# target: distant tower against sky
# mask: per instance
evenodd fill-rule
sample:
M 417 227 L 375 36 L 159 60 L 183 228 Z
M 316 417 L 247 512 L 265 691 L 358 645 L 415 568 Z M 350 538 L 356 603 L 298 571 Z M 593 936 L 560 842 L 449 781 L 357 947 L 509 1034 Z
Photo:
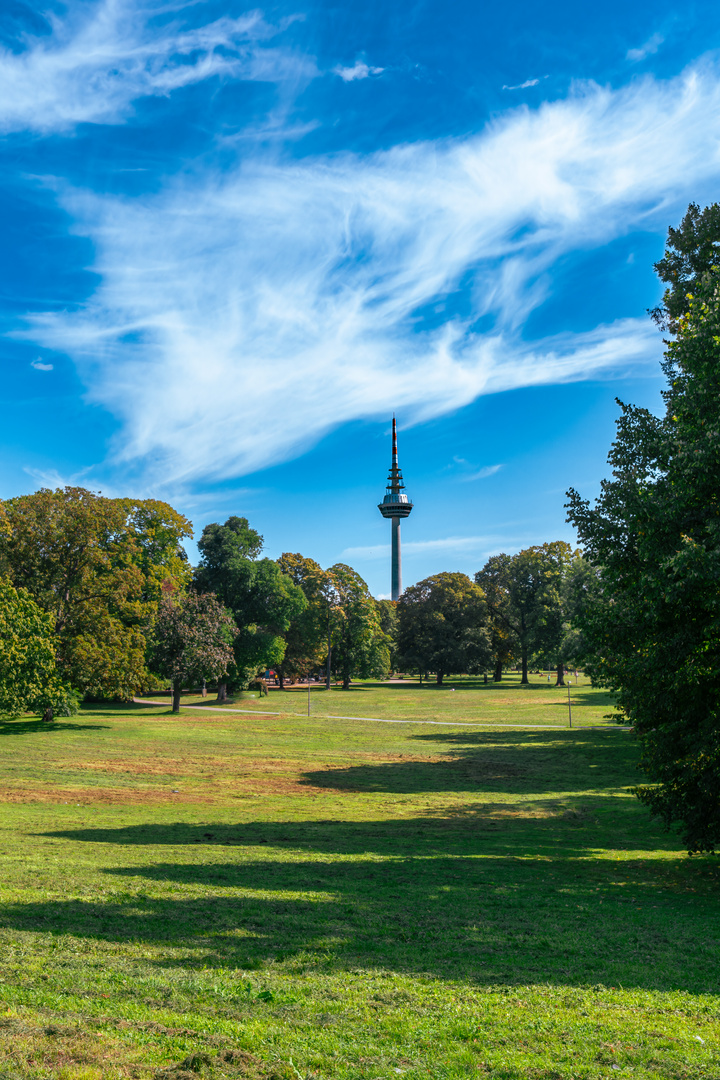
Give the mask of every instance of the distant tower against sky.
M 405 487 L 398 463 L 396 421 L 393 415 L 392 426 L 392 462 L 385 495 L 383 501 L 378 507 L 383 517 L 392 519 L 391 587 L 391 600 L 398 600 L 402 593 L 400 519 L 408 517 L 414 506 L 404 492 Z

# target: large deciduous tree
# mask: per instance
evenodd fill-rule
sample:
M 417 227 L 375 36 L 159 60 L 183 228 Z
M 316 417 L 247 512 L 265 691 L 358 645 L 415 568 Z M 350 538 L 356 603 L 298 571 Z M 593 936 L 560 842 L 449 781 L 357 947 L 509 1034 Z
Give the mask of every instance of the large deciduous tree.
M 45 489 L 4 502 L 7 527 L 0 535 L 0 572 L 5 573 L 16 587 L 26 588 L 41 609 L 51 615 L 58 643 L 57 662 L 61 677 L 87 696 L 129 698 L 148 680 L 145 632 L 154 618 L 164 580 L 182 589 L 191 577 L 181 540 L 192 535 L 190 523 L 167 504 L 153 500 L 110 499 L 78 487 L 54 490 Z
M 569 544 L 561 540 L 527 548 L 511 558 L 508 564 L 508 622 L 517 640 L 522 669 L 521 683 L 527 684 L 529 659 L 535 654 L 550 654 L 555 657 L 558 685 L 564 685 L 563 670 L 560 654 L 565 621 L 565 611 L 563 603 L 563 581 L 575 554 Z
M 678 826 L 689 851 L 711 851 L 720 846 L 720 514 L 720 273 L 717 268 L 705 274 L 679 309 L 665 301 L 678 335 L 668 346 L 663 367 L 668 380 L 664 415 L 658 418 L 646 410 L 624 405 L 609 458 L 612 472 L 593 507 L 573 490 L 569 491 L 569 515 L 599 576 L 599 598 L 584 613 L 583 624 L 596 658 L 596 676 L 616 692 L 620 713 L 631 721 L 641 746 L 641 766 L 651 782 L 635 790 L 640 799 L 669 826 Z M 686 256 L 691 270 L 710 257 L 704 240 L 696 257 Z M 717 221 L 718 207 L 713 207 L 712 221 Z M 678 282 L 689 274 L 678 270 Z M 699 216 L 691 206 L 693 221 Z
M 332 583 L 331 608 L 332 630 L 332 669 L 342 680 L 342 688 L 348 691 L 352 678 L 381 678 L 387 676 L 390 660 L 387 638 L 382 630 L 377 606 L 364 581 L 357 572 L 345 564 L 336 564 L 327 571 Z
M 386 639 L 389 655 L 390 670 L 394 671 L 398 668 L 399 658 L 397 643 L 398 625 L 397 602 L 389 599 L 383 599 L 375 602 L 381 628 Z
M 232 641 L 238 632 L 233 618 L 213 594 L 199 594 L 192 592 L 184 595 L 166 595 L 161 598 L 154 627 L 152 655 L 153 669 L 171 681 L 173 690 L 172 712 L 179 713 L 181 691 L 183 687 L 209 679 L 220 679 L 234 660 Z
M 398 649 L 401 657 L 408 666 L 418 668 L 420 672 L 435 671 L 437 685 L 442 685 L 445 675 L 482 671 L 492 663 L 491 637 L 487 622 L 487 606 L 483 590 L 465 574 L 444 572 L 434 575 L 406 589 L 397 604 L 398 618 Z
M 285 650 L 284 633 L 308 605 L 302 589 L 293 582 L 272 559 L 258 557 L 262 549 L 263 539 L 249 524 L 246 518 L 233 516 L 222 525 L 216 523 L 206 526 L 198 545 L 202 559 L 195 575 L 196 587 L 201 591 L 213 591 L 232 613 L 238 630 L 234 643 L 234 662 L 229 666 L 227 679 L 219 683 L 218 700 L 226 700 L 227 690 L 240 689 L 261 670 L 278 666 L 282 663 Z
M 49 720 L 58 712 L 68 714 L 76 709 L 72 693 L 59 677 L 55 658 L 58 642 L 54 632 L 52 616 L 42 611 L 24 589 L 17 590 L 6 580 L 0 579 L 0 713 L 16 716 L 30 710 L 43 712 L 43 719 Z
M 501 682 L 503 669 L 514 661 L 517 649 L 517 639 L 511 623 L 510 606 L 510 565 L 513 557 L 503 553 L 490 558 L 482 569 L 475 574 L 475 581 L 484 592 L 486 601 L 493 662 L 493 681 Z
M 720 262 L 720 205 L 715 203 L 701 210 L 697 204 L 691 203 L 678 229 L 669 227 L 665 251 L 662 259 L 654 264 L 654 268 L 660 279 L 667 287 L 664 292 L 662 303 L 653 309 L 650 313 L 658 326 L 674 335 L 678 333 L 682 316 L 688 312 L 689 298 L 704 275 Z
M 282 688 L 286 677 L 292 678 L 309 673 L 320 665 L 327 653 L 327 637 L 328 609 L 327 594 L 328 576 L 316 561 L 296 553 L 283 553 L 277 561 L 278 567 L 303 593 L 308 605 L 293 618 L 283 636 L 285 643 L 285 651 L 281 662 L 275 666 Z

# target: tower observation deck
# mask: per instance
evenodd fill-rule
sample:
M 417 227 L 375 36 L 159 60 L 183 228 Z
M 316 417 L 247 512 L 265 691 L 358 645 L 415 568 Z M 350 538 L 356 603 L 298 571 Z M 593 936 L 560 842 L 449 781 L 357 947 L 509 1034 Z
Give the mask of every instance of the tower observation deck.
M 377 506 L 383 516 L 392 520 L 391 591 L 392 600 L 398 600 L 402 593 L 400 520 L 409 516 L 413 507 L 406 494 L 402 474 L 398 464 L 396 420 L 393 416 L 392 427 L 392 460 L 384 500 Z

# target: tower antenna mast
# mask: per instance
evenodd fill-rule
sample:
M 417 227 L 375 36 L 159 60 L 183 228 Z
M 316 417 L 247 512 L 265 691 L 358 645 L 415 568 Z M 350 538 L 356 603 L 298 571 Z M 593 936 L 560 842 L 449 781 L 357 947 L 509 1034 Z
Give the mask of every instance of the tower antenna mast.
M 385 497 L 378 507 L 383 517 L 391 519 L 392 523 L 391 586 L 391 599 L 396 602 L 402 594 L 402 578 L 400 520 L 409 516 L 414 505 L 409 501 L 398 462 L 396 418 L 393 414 L 392 425 L 392 456 L 390 472 L 388 478 Z

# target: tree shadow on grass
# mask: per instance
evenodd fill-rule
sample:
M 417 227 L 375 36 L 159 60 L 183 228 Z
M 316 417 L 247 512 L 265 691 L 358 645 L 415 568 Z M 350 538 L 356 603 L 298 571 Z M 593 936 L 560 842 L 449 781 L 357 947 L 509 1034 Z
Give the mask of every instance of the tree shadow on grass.
M 642 856 L 623 866 L 562 854 L 529 857 L 506 837 L 504 856 L 497 849 L 481 858 L 412 852 L 413 836 L 403 857 L 334 859 L 287 853 L 281 858 L 248 858 L 246 851 L 214 862 L 212 850 L 186 852 L 187 860 L 121 867 L 104 872 L 128 883 L 124 897 L 101 902 L 74 900 L 2 905 L 0 926 L 115 942 L 146 942 L 173 950 L 155 961 L 161 967 L 253 969 L 273 961 L 286 963 L 291 973 L 318 966 L 326 971 L 375 968 L 492 985 L 540 983 L 616 986 L 706 992 L 717 986 L 718 945 L 705 931 L 708 921 L 718 914 L 718 903 L 696 862 L 675 866 Z M 338 823 L 316 823 L 331 833 Z M 695 889 L 704 885 L 701 903 Z
M 60 830 L 40 834 L 54 839 L 148 849 L 169 846 L 195 860 L 197 847 L 239 849 L 238 858 L 247 857 L 247 849 L 266 846 L 302 855 L 312 852 L 324 856 L 435 857 L 446 855 L 469 857 L 515 857 L 525 859 L 557 858 L 560 850 L 564 858 L 587 858 L 605 850 L 644 851 L 651 849 L 677 850 L 677 840 L 662 831 L 633 798 L 587 795 L 559 795 L 529 803 L 518 800 L 440 808 L 420 816 L 378 820 L 315 820 L 215 822 L 210 825 L 184 822 L 154 822 L 109 828 L 85 827 Z
M 77 723 L 66 720 L 46 722 L 39 718 L 35 719 L 21 718 L 23 719 L 0 719 L 0 736 L 27 735 L 38 733 L 57 733 L 65 731 L 88 732 L 108 729 L 108 725 L 87 723 Z
M 309 786 L 351 792 L 385 792 L 399 794 L 430 792 L 457 792 L 537 794 L 551 792 L 625 788 L 635 769 L 638 755 L 637 744 L 624 733 L 611 728 L 602 732 L 561 729 L 534 734 L 523 732 L 430 733 L 411 736 L 409 742 L 451 744 L 453 748 L 434 760 L 398 760 L 307 771 L 300 782 Z
M 678 843 L 659 830 L 636 800 L 619 793 L 637 748 L 622 732 L 503 735 L 503 753 L 518 739 L 512 760 L 523 762 L 551 750 L 559 770 L 555 794 L 533 774 L 522 782 L 546 793 L 540 798 L 481 799 L 483 790 L 510 792 L 518 777 L 478 787 L 467 804 L 381 820 L 241 821 L 151 823 L 115 828 L 74 828 L 44 835 L 132 849 L 133 864 L 102 870 L 105 882 L 122 880 L 125 891 L 104 901 L 56 900 L 0 906 L 0 926 L 115 942 L 152 942 L 158 949 L 158 966 L 252 969 L 271 961 L 284 962 L 290 972 L 375 968 L 485 984 L 603 985 L 703 992 L 716 989 L 720 946 L 710 927 L 720 913 L 715 865 L 709 860 L 672 858 Z M 415 735 L 420 744 L 451 743 L 449 758 L 490 754 L 498 734 L 464 733 Z M 447 762 L 381 763 L 379 770 L 434 768 Z M 579 783 L 591 765 L 599 766 L 595 792 Z M 399 779 L 417 791 L 422 780 L 403 770 Z M 603 786 L 616 771 L 619 786 Z M 648 857 L 659 848 L 670 854 Z

